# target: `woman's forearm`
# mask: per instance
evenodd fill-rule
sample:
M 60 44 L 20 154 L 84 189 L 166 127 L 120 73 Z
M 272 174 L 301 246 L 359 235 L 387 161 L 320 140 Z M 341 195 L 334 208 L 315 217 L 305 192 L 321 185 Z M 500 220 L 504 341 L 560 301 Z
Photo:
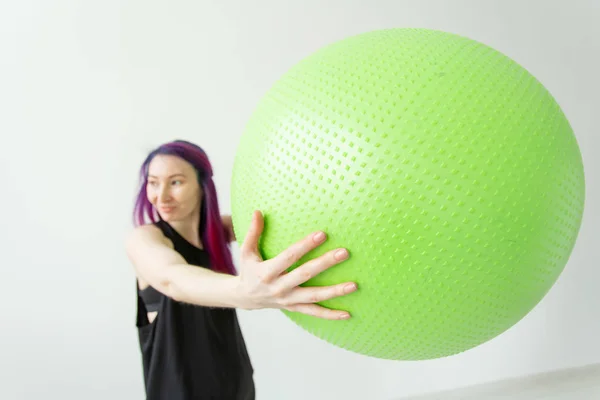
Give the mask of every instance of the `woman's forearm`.
M 238 277 L 213 271 L 209 269 L 185 264 L 176 264 L 168 267 L 167 290 L 168 296 L 177 301 L 200 306 L 230 308 L 244 308 L 244 301 L 238 289 Z

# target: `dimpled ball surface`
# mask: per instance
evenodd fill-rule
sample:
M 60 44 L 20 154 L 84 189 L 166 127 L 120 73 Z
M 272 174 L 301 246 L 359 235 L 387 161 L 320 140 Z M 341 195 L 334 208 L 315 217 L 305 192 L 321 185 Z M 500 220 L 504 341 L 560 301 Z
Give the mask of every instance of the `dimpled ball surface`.
M 325 230 L 329 240 L 292 267 L 340 246 L 350 249 L 350 259 L 309 280 L 305 286 L 318 286 L 357 281 L 358 292 L 320 303 L 326 307 L 350 311 L 352 318 L 346 321 L 330 321 L 287 311 L 283 312 L 300 327 L 331 344 L 356 353 L 384 359 L 417 360 L 443 357 L 469 350 L 501 334 L 529 313 L 551 288 L 569 260 L 580 226 L 584 202 L 584 176 L 579 148 L 569 124 L 553 97 L 528 71 L 498 51 L 476 41 L 450 33 L 421 29 L 391 29 L 360 34 L 323 47 L 292 67 L 266 93 L 251 116 L 237 149 L 232 180 L 232 211 L 236 235 L 243 242 L 255 208 L 264 212 L 265 226 L 259 249 L 268 260 L 314 230 Z

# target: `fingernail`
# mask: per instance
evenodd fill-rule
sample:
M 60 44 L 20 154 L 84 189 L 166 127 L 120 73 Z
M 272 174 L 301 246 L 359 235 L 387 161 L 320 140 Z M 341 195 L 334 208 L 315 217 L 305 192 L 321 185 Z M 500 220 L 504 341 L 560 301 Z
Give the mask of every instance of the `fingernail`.
M 313 240 L 317 243 L 319 243 L 325 240 L 325 234 L 322 232 L 318 232 L 313 236 Z
M 341 249 L 335 252 L 335 258 L 338 260 L 342 260 L 347 258 L 348 256 L 348 251 L 345 249 Z
M 350 317 L 351 316 L 347 313 L 343 314 L 340 317 L 340 319 L 345 320 L 345 319 L 349 319 Z
M 356 290 L 357 289 L 357 285 L 355 283 L 351 283 L 344 286 L 344 289 L 346 293 L 349 293 Z

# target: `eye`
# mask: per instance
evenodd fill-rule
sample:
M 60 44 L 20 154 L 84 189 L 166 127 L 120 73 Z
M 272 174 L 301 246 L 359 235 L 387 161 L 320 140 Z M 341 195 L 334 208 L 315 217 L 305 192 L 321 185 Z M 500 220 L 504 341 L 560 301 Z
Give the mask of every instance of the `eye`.
M 178 180 L 174 180 L 172 183 L 175 185 L 179 185 L 183 182 L 179 180 Z

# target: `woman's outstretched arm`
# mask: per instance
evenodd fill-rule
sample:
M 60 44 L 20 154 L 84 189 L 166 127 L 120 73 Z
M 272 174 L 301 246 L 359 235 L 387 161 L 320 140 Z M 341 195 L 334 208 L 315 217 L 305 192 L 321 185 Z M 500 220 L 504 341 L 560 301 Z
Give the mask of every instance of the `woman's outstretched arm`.
M 189 265 L 173 248 L 172 244 L 159 229 L 151 225 L 136 228 L 127 239 L 126 246 L 127 254 L 133 265 L 137 275 L 158 291 L 178 301 L 197 305 L 246 309 L 279 308 L 329 319 L 344 319 L 349 317 L 348 313 L 342 310 L 333 310 L 325 308 L 315 303 L 354 292 L 357 285 L 350 281 L 331 286 L 321 287 L 303 287 L 299 286 L 323 271 L 348 259 L 348 252 L 344 249 L 336 249 L 303 264 L 289 273 L 285 273 L 288 268 L 309 252 L 325 242 L 327 236 L 322 232 L 314 232 L 289 247 L 271 260 L 263 261 L 257 247 L 264 223 L 260 212 L 254 212 L 251 225 L 241 249 L 240 274 L 235 276 L 215 272 L 206 268 Z

